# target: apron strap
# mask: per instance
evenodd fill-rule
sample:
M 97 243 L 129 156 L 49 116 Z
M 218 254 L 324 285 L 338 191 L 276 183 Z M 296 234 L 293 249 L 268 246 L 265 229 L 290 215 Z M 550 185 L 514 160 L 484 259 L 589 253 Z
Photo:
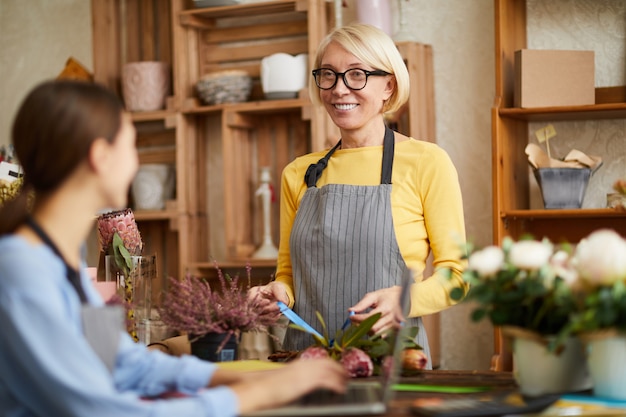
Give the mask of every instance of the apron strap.
M 385 132 L 383 146 L 383 154 L 381 178 L 381 184 L 391 184 L 391 180 L 393 164 L 395 143 L 394 136 L 394 132 L 389 127 L 385 126 Z M 333 154 L 341 145 L 341 140 L 339 140 L 337 144 L 322 158 L 316 163 L 309 165 L 305 174 L 304 180 L 308 188 L 315 187 L 323 171 L 326 167 L 330 158 Z
M 66 268 L 66 276 L 68 280 L 77 292 L 82 304 L 87 303 L 87 298 L 80 281 L 80 275 L 78 271 L 70 266 L 65 260 L 58 248 L 37 222 L 30 216 L 28 216 L 26 223 L 39 237 L 62 261 Z
M 341 144 L 341 140 L 339 140 L 337 144 L 321 159 L 317 163 L 309 165 L 305 174 L 304 180 L 308 188 L 314 187 L 319 179 L 323 171 L 326 167 L 330 158 L 337 148 L 339 148 Z
M 385 132 L 383 146 L 383 156 L 382 163 L 381 180 L 381 184 L 391 184 L 392 172 L 394 156 L 394 150 L 395 146 L 394 133 L 389 127 L 385 126 Z

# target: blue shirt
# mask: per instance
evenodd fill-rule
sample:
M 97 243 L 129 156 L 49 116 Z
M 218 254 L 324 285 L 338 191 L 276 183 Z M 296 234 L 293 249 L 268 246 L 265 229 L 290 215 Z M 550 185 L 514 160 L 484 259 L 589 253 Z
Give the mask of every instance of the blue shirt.
M 81 319 L 81 305 L 78 295 L 67 279 L 64 263 L 45 245 L 32 246 L 19 236 L 0 237 L 0 416 L 77 416 L 81 417 L 158 416 L 236 416 L 238 406 L 234 391 L 226 387 L 204 389 L 216 368 L 214 364 L 189 356 L 173 357 L 137 344 L 124 332 L 121 337 L 114 370 L 110 373 L 83 335 Z M 82 268 L 81 278 L 89 303 L 93 305 L 102 305 L 103 301 Z M 168 391 L 177 391 L 190 395 L 185 398 L 145 400 Z

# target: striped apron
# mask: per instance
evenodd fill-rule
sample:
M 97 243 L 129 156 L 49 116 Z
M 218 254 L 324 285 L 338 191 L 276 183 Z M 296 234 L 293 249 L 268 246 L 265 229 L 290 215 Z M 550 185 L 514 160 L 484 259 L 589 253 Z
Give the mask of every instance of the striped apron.
M 341 141 L 317 163 L 310 166 L 305 176 L 308 188 L 298 208 L 290 238 L 290 246 L 295 296 L 294 311 L 314 327 L 321 331 L 321 326 L 316 316 L 316 311 L 320 312 L 326 323 L 331 339 L 347 317 L 348 308 L 356 304 L 366 293 L 401 284 L 403 273 L 407 267 L 398 246 L 394 230 L 390 199 L 394 149 L 394 135 L 392 129 L 386 128 L 384 139 L 381 184 L 377 186 L 361 186 L 337 184 L 329 184 L 317 189 L 316 184 L 334 151 L 340 146 Z M 314 343 L 313 337 L 306 333 L 288 328 L 282 347 L 287 350 L 302 350 Z M 421 318 L 407 319 L 407 325 L 420 327 L 416 342 L 422 346 L 431 363 L 427 336 Z

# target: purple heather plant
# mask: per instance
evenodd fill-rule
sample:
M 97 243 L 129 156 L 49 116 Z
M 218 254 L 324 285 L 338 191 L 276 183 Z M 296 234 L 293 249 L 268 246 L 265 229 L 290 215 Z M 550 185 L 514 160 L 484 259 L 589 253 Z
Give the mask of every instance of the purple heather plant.
M 187 274 L 184 279 L 168 278 L 169 287 L 163 298 L 162 305 L 159 309 L 161 320 L 170 328 L 189 335 L 192 342 L 209 333 L 228 334 L 218 351 L 233 337 L 239 342 L 242 332 L 249 331 L 261 331 L 269 334 L 267 327 L 275 324 L 278 317 L 269 317 L 261 313 L 260 301 L 257 297 L 248 298 L 247 291 L 250 287 L 251 266 L 247 265 L 246 269 L 248 282 L 245 289 L 240 287 L 238 276 L 232 277 L 224 274 L 216 264 L 220 289 L 212 289 L 209 283 L 204 279 Z

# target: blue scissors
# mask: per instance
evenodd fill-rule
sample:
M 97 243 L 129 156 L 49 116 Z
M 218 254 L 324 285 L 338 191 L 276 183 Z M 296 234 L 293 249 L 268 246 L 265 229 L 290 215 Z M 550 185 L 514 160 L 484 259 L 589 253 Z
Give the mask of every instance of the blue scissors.
M 305 331 L 318 337 L 321 339 L 325 338 L 311 326 L 291 309 L 287 305 L 280 301 L 277 301 L 277 305 L 279 306 L 280 312 L 286 316 L 291 322 L 303 328 Z M 350 311 L 349 315 L 343 324 L 341 330 L 345 330 L 350 323 L 350 316 L 356 314 L 352 311 Z M 334 338 L 329 342 L 330 348 L 334 344 Z
M 277 305 L 279 306 L 280 312 L 286 316 L 291 322 L 303 328 L 305 331 L 318 337 L 321 339 L 324 339 L 324 337 L 312 327 L 284 303 L 280 301 L 277 301 Z

